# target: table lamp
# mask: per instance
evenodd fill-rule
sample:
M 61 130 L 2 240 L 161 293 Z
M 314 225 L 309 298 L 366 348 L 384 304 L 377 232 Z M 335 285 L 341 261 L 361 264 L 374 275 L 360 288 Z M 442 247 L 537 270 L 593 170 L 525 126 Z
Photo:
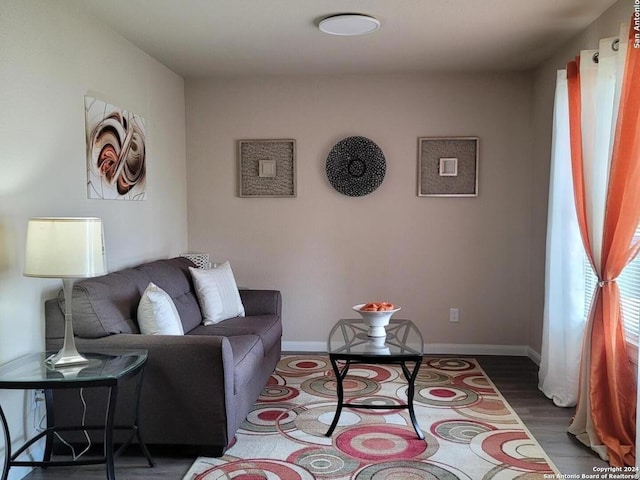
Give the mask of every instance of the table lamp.
M 24 276 L 47 278 L 62 278 L 65 303 L 65 334 L 63 347 L 58 353 L 47 359 L 47 364 L 55 368 L 88 363 L 87 359 L 78 353 L 75 344 L 72 320 L 72 290 L 75 279 L 92 277 L 106 274 L 106 268 L 102 220 L 98 218 L 54 218 L 41 217 L 28 219 L 27 228 L 24 271 Z

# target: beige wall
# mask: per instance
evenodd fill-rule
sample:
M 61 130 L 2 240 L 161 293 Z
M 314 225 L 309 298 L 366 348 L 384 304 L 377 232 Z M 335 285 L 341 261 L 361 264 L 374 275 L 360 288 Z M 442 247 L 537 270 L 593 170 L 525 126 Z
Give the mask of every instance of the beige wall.
M 22 274 L 26 220 L 31 216 L 100 216 L 104 221 L 108 266 L 110 270 L 152 259 L 176 254 L 186 249 L 186 179 L 184 93 L 183 80 L 115 33 L 55 2 L 3 0 L 0 9 L 0 364 L 29 352 L 40 351 L 44 345 L 43 299 L 53 296 L 62 283 L 55 280 L 24 278 Z M 148 200 L 141 202 L 87 200 L 83 98 L 86 93 L 97 95 L 140 114 L 146 119 L 149 149 L 148 180 Z M 0 390 L 0 401 L 11 424 L 12 438 L 17 440 L 32 422 L 27 394 Z M 11 478 L 19 478 L 25 469 L 11 469 Z
M 527 353 L 519 347 L 528 345 L 531 169 L 531 86 L 529 74 L 477 74 L 469 75 L 343 76 L 186 81 L 188 178 L 189 249 L 208 252 L 215 261 L 230 260 L 240 286 L 281 289 L 284 301 L 284 347 L 321 348 L 335 320 L 355 315 L 350 308 L 353 304 L 385 298 L 404 307 L 400 315 L 416 321 L 432 351 L 440 344 L 463 344 L 471 352 L 474 345 L 499 346 L 496 351 Z M 417 138 L 444 135 L 478 136 L 480 140 L 479 196 L 475 198 L 420 198 L 416 196 Z M 298 198 L 258 199 L 237 197 L 236 140 L 257 138 L 296 138 Z M 336 142 L 349 135 L 363 135 L 375 141 L 386 155 L 387 173 L 381 188 L 361 198 L 346 197 L 335 191 L 327 181 L 324 170 L 327 153 Z M 449 307 L 460 308 L 460 324 L 449 323 Z
M 532 244 L 531 257 L 532 318 L 529 336 L 532 348 L 539 352 L 541 348 L 544 298 L 544 262 L 545 256 L 547 212 L 553 106 L 557 70 L 565 68 L 567 63 L 577 55 L 581 49 L 598 49 L 598 39 L 617 36 L 621 23 L 629 23 L 633 9 L 633 0 L 620 0 L 606 11 L 599 19 L 557 51 L 555 55 L 538 68 L 534 73 L 533 118 L 533 131 L 535 140 L 533 149 L 531 231 Z

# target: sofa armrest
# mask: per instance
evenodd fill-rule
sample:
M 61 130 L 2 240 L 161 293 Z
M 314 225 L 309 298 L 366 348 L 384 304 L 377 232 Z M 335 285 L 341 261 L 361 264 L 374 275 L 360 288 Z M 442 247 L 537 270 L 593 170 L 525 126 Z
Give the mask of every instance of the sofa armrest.
M 196 335 L 177 336 L 130 334 L 117 334 L 95 339 L 75 338 L 79 351 L 113 353 L 123 350 L 147 349 L 148 359 L 145 367 L 141 403 L 144 407 L 141 412 L 141 423 L 149 431 L 150 437 L 157 437 L 163 429 L 179 433 L 185 425 L 190 425 L 194 444 L 208 444 L 211 438 L 216 438 L 219 445 L 227 445 L 233 437 L 227 422 L 227 415 L 234 415 L 234 360 L 231 345 L 226 337 L 215 335 Z M 177 443 L 179 439 L 167 438 L 166 443 Z M 51 339 L 47 347 L 53 347 Z M 165 424 L 157 427 L 158 422 Z M 154 401 L 160 397 L 163 401 Z
M 86 339 L 78 337 L 75 338 L 78 349 L 82 351 L 101 353 L 102 352 L 116 352 L 120 350 L 147 350 L 150 358 L 160 355 L 169 356 L 183 360 L 182 354 L 187 354 L 199 363 L 214 360 L 218 362 L 226 360 L 233 362 L 230 345 L 226 337 L 214 335 L 200 336 L 127 334 L 115 334 L 99 338 Z
M 243 289 L 239 291 L 245 311 L 246 316 L 271 315 L 275 315 L 281 318 L 282 303 L 280 291 L 274 290 L 259 290 Z
M 233 392 L 234 359 L 230 343 L 226 337 L 215 335 L 187 335 L 183 336 L 128 334 L 117 334 L 95 339 L 85 339 L 76 337 L 76 345 L 80 351 L 103 353 L 116 353 L 122 350 L 147 350 L 148 358 L 145 376 L 154 373 L 147 370 L 162 371 L 165 378 L 161 384 L 170 384 L 178 390 L 181 383 L 194 398 L 210 398 L 212 389 L 216 391 L 226 388 Z

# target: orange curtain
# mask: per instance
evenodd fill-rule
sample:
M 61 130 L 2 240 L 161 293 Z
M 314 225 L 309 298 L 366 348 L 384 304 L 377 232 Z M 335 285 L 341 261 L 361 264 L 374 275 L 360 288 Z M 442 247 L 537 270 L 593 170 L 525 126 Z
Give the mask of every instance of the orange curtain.
M 586 435 L 598 435 L 592 442 L 605 445 L 611 466 L 635 466 L 636 390 L 635 376 L 626 350 L 617 277 L 638 252 L 640 241 L 633 236 L 640 219 L 640 49 L 633 47 L 634 30 L 630 29 L 628 47 L 610 168 L 610 174 L 606 201 L 602 248 L 600 265 L 594 266 L 600 281 L 594 297 L 584 341 L 579 399 L 571 431 L 578 419 L 589 418 Z M 593 254 L 588 235 L 583 172 L 579 61 L 569 63 L 567 68 L 569 97 L 571 148 L 575 201 L 579 224 L 586 252 L 593 264 Z

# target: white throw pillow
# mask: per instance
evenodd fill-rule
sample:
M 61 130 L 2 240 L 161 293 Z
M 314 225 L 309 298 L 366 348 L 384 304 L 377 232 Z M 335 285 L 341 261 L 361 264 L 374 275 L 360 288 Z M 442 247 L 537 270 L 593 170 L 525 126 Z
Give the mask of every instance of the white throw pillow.
M 240 297 L 235 279 L 228 261 L 216 267 L 207 270 L 189 267 L 193 278 L 196 292 L 202 311 L 204 325 L 211 325 L 230 318 L 245 316 L 245 311 Z
M 163 290 L 150 281 L 142 296 L 137 311 L 138 324 L 142 334 L 153 335 L 184 335 L 183 326 L 179 314 L 171 297 Z

